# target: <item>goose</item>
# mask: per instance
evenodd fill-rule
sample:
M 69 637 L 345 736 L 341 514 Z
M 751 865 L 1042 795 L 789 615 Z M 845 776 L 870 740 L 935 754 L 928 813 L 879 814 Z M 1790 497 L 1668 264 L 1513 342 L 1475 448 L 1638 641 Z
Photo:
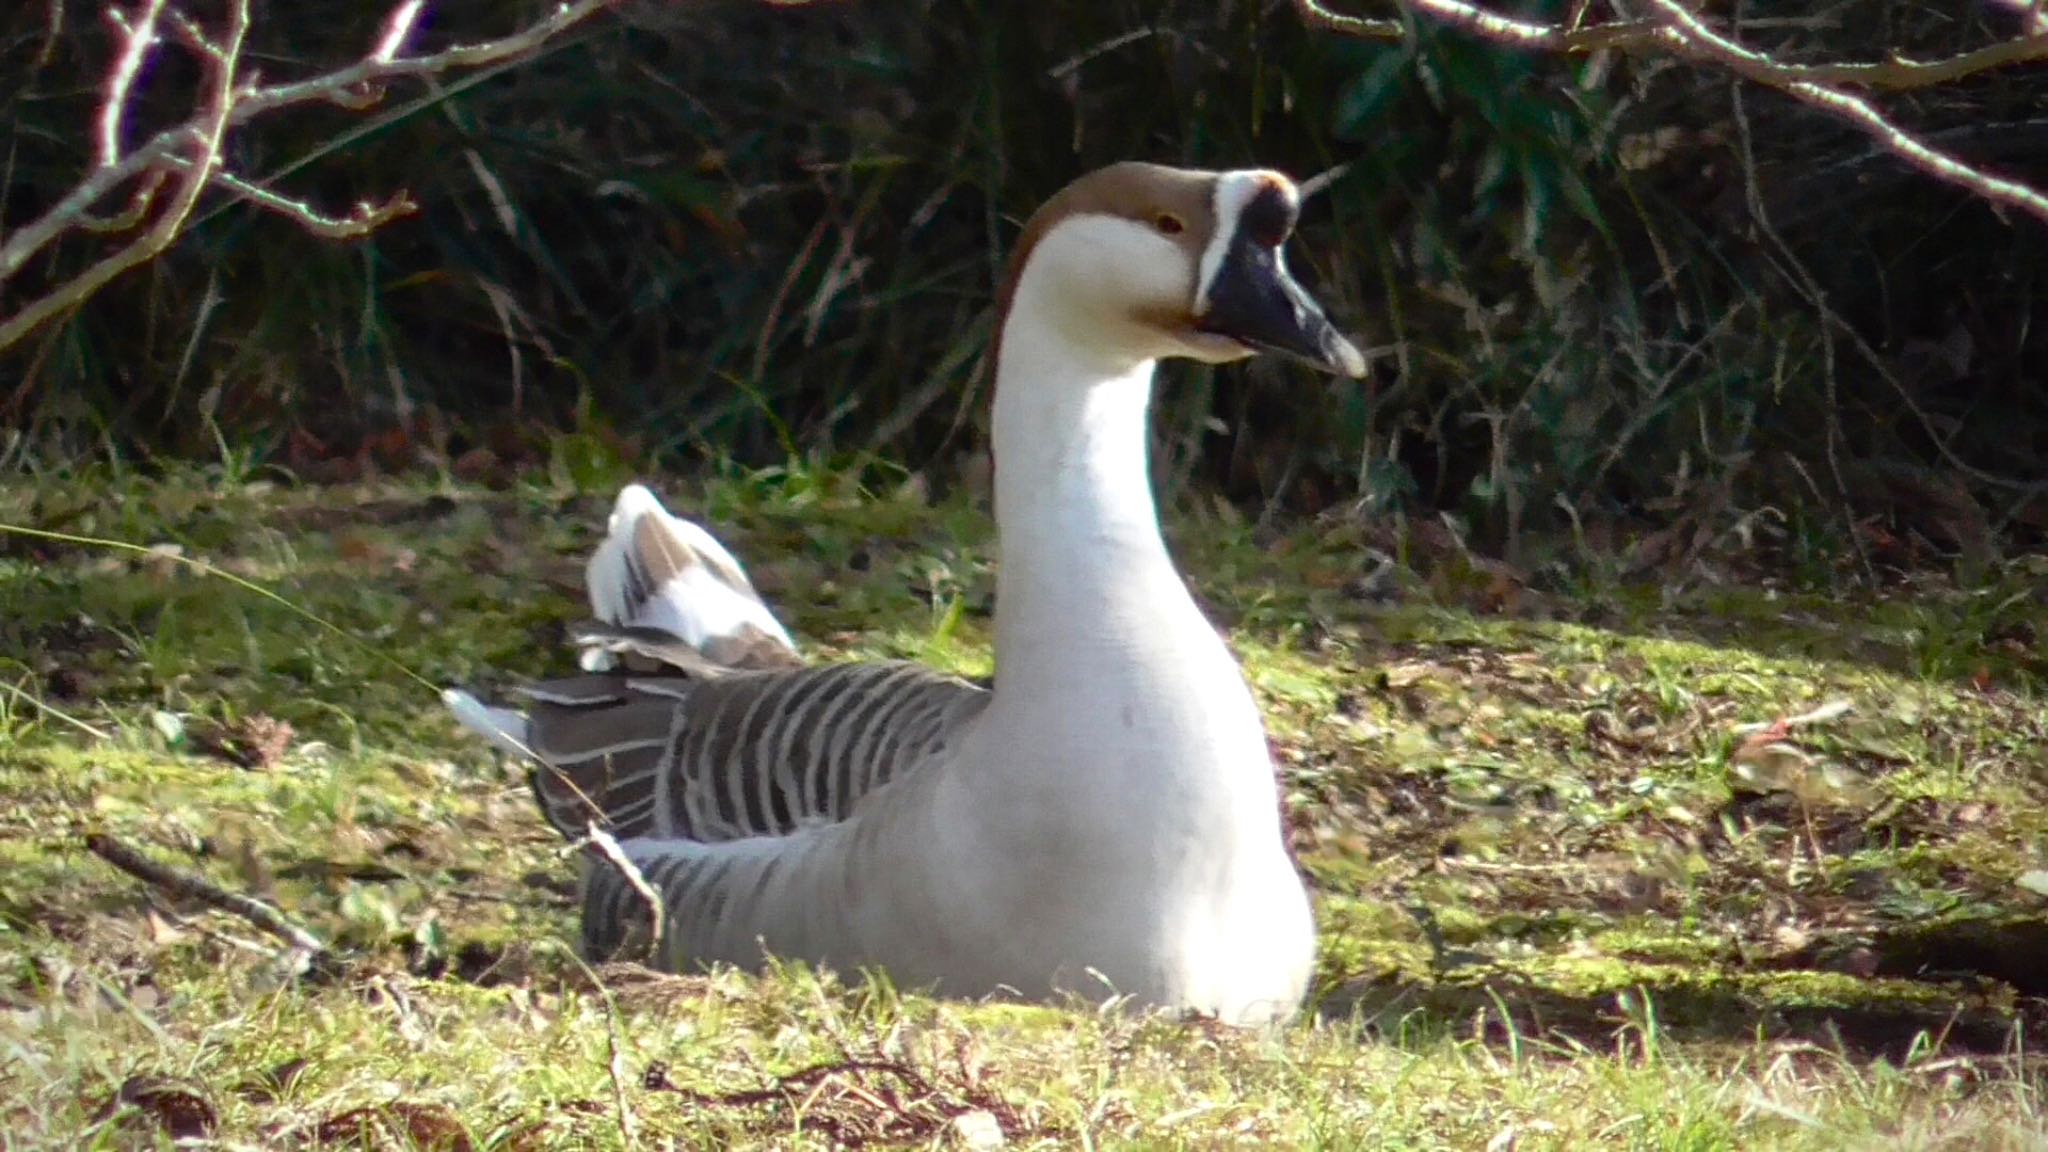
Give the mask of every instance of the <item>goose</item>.
M 1309 897 L 1284 842 L 1263 721 L 1235 657 L 1193 600 L 1164 543 L 1147 469 L 1147 416 L 1157 360 L 1178 356 L 1216 365 L 1271 351 L 1355 378 L 1365 361 L 1288 271 L 1282 249 L 1297 224 L 1299 189 L 1278 171 L 1198 171 L 1127 161 L 1083 175 L 1044 203 L 1025 225 L 997 297 L 992 438 L 998 563 L 992 689 L 907 662 L 807 663 L 735 559 L 706 529 L 673 514 L 643 485 L 623 489 L 586 571 L 593 622 L 571 630 L 583 673 L 522 688 L 523 711 L 450 689 L 445 700 L 462 725 L 533 765 L 532 786 L 546 818 L 571 841 L 600 825 L 633 868 L 588 852 L 582 882 L 582 949 L 601 958 L 635 942 L 669 970 L 797 959 L 844 973 L 877 968 L 897 984 L 955 997 L 1110 1000 L 1255 1025 L 1289 1018 L 1305 999 L 1316 939 Z

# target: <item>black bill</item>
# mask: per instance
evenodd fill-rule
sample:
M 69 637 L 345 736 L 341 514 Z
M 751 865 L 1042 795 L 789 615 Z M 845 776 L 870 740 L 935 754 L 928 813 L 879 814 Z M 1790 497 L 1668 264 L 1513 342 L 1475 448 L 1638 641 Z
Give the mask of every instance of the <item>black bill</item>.
M 1199 330 L 1228 337 L 1254 349 L 1284 354 L 1328 372 L 1359 378 L 1367 368 L 1362 353 L 1331 324 L 1318 304 L 1287 271 L 1281 246 L 1292 223 L 1290 211 L 1286 227 L 1239 227 L 1208 285 L 1207 306 L 1197 321 Z M 1255 204 L 1246 211 L 1247 217 L 1263 205 Z

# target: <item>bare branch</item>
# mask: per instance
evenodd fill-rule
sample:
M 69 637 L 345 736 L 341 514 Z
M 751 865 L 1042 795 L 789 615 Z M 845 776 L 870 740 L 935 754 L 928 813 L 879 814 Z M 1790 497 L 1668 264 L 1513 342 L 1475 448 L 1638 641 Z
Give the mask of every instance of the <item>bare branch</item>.
M 238 102 L 233 122 L 238 124 L 275 108 L 316 101 L 348 103 L 351 94 L 372 85 L 399 78 L 428 75 L 504 62 L 530 55 L 551 40 L 598 13 L 616 6 L 624 0 L 578 0 L 558 7 L 546 19 L 501 39 L 457 46 L 432 55 L 381 60 L 373 52 L 354 65 L 302 81 L 263 87 L 249 92 Z M 386 41 L 397 21 L 387 22 Z
M 99 164 L 103 168 L 117 164 L 120 158 L 120 129 L 130 90 L 144 60 L 156 40 L 158 22 L 164 6 L 164 0 L 144 0 L 133 18 L 124 17 L 117 9 L 108 9 L 108 21 L 115 25 L 123 40 L 122 50 L 108 76 L 99 123 Z
M 1993 176 L 1915 139 L 1860 97 L 1805 80 L 1785 81 L 1778 64 L 1719 35 L 1677 0 L 1651 0 L 1652 5 L 1670 21 L 1669 27 L 1686 55 L 1715 63 L 1744 78 L 1781 91 L 1864 130 L 1883 147 L 1925 173 L 1967 189 L 1992 202 L 2015 207 L 2048 223 L 2048 196 L 2021 183 Z
M 1414 7 L 1440 23 L 1500 40 L 1577 54 L 1641 45 L 1652 42 L 1657 33 L 1657 25 L 1647 21 L 1623 21 L 1585 26 L 1542 25 L 1508 18 L 1458 0 L 1406 0 Z
M 420 56 L 401 55 L 423 12 L 424 0 L 403 0 L 390 12 L 374 45 L 355 63 L 297 81 L 267 86 L 237 84 L 243 40 L 249 19 L 248 0 L 232 0 L 229 30 L 217 39 L 163 0 L 141 0 L 133 16 L 109 15 L 123 37 L 120 52 L 109 72 L 98 128 L 98 162 L 74 188 L 39 217 L 0 237 L 0 284 L 4 284 L 63 236 L 76 231 L 121 231 L 141 226 L 156 213 L 144 232 L 45 295 L 0 318 L 0 351 L 39 325 L 69 310 L 124 271 L 161 253 L 182 231 L 200 194 L 210 185 L 293 220 L 317 235 L 358 236 L 412 209 L 402 193 L 381 204 L 364 203 L 346 217 L 332 217 L 218 169 L 224 133 L 267 112 L 317 101 L 359 108 L 377 102 L 387 81 L 512 62 L 530 56 L 567 31 L 625 0 L 576 0 L 559 4 L 545 18 L 508 36 Z M 207 86 L 192 117 L 123 154 L 118 137 L 128 95 L 166 14 L 179 43 L 203 64 Z M 142 179 L 121 213 L 95 218 L 95 207 L 124 186 Z
M 1581 25 L 1582 7 L 1567 24 L 1547 24 L 1509 18 L 1461 0 L 1400 0 L 1405 6 L 1437 23 L 1466 31 L 1509 46 L 1574 55 L 1606 50 L 1667 55 L 1730 72 L 1743 79 L 1783 93 L 1862 130 L 1886 150 L 1926 174 L 1958 186 L 1998 205 L 2015 207 L 2048 223 L 2048 195 L 2024 184 L 1987 173 L 1914 137 L 1864 98 L 1841 90 L 1840 84 L 1875 90 L 1911 90 L 1951 82 L 1983 71 L 2048 58 L 2048 28 L 2031 21 L 2027 36 L 1936 61 L 1893 60 L 1822 65 L 1790 65 L 1748 48 L 1712 29 L 1680 0 L 1649 0 L 1659 19 Z M 1399 39 L 1407 34 L 1402 22 L 1349 16 L 1330 11 L 1320 0 L 1294 0 L 1296 8 L 1309 25 L 1373 39 Z
M 82 216 L 79 225 L 81 230 L 99 233 L 125 232 L 138 226 L 146 216 L 157 192 L 163 184 L 165 173 L 160 170 L 152 170 L 144 175 L 131 197 L 129 205 L 118 216 L 106 217 Z
M 1296 0 L 1295 5 L 1299 14 L 1308 26 L 1367 39 L 1397 41 L 1406 38 L 1407 30 L 1400 21 L 1346 15 L 1331 11 L 1316 0 Z
M 2048 28 L 2041 28 L 2020 39 L 2001 42 L 1939 60 L 1921 61 L 1899 58 L 1878 62 L 1860 62 L 1826 65 L 1771 64 L 1774 74 L 1781 78 L 1829 84 L 1843 84 L 1888 91 L 1908 91 L 1949 83 L 1975 74 L 2048 58 Z
M 216 169 L 208 177 L 213 185 L 241 199 L 292 221 L 308 232 L 325 238 L 344 239 L 358 237 L 416 210 L 418 206 L 403 192 L 380 204 L 358 203 L 347 216 L 327 216 L 304 201 L 294 200 L 245 180 L 227 171 Z M 190 168 L 186 161 L 179 159 L 170 162 L 175 168 Z
M 1637 53 L 1648 50 L 1669 51 L 1675 47 L 1667 21 L 1635 20 L 1583 25 L 1583 5 L 1565 24 L 1547 24 L 1506 17 L 1460 0 L 1400 0 L 1404 5 L 1442 25 L 1461 29 L 1511 46 L 1577 55 L 1612 49 Z M 1790 64 L 1759 57 L 1775 81 L 1849 85 L 1877 90 L 1906 91 L 1949 83 L 1974 74 L 2048 58 L 2048 23 L 2031 24 L 2026 36 L 1928 62 L 1904 58 L 1815 65 Z M 1332 11 L 1319 0 L 1294 0 L 1297 11 L 1310 26 L 1369 39 L 1400 40 L 1408 34 L 1402 21 L 1351 16 Z
M 168 202 L 148 229 L 120 249 L 0 321 L 0 349 L 4 349 L 44 321 L 68 311 L 124 271 L 149 260 L 164 251 L 179 234 L 220 159 L 220 151 L 234 104 L 237 66 L 248 27 L 250 0 L 232 0 L 229 6 L 229 27 L 221 42 L 221 57 L 211 61 L 198 115 L 187 126 L 194 131 L 190 147 L 193 154 L 181 178 L 174 181 Z
M 387 64 L 393 60 L 414 28 L 424 4 L 424 0 L 406 0 L 388 16 L 383 34 L 367 59 L 374 62 Z
M 223 54 L 221 47 L 213 42 L 199 25 L 182 11 L 174 8 L 169 13 L 173 29 L 177 32 L 179 40 L 187 47 L 205 59 L 220 60 Z
M 12 231 L 0 243 L 0 283 L 17 273 L 32 257 L 87 215 L 92 205 L 129 180 L 145 172 L 193 142 L 198 135 L 190 123 L 163 131 L 140 149 L 127 155 L 113 166 L 97 168 L 39 218 Z
M 1543 24 L 1506 17 L 1459 0 L 1404 0 L 1405 4 L 1443 25 L 1464 30 L 1513 46 L 1573 54 L 1649 45 L 1657 39 L 1659 24 L 1648 21 L 1622 21 L 1588 26 Z M 1331 11 L 1318 0 L 1295 0 L 1297 9 L 1309 25 L 1372 39 L 1399 40 L 1408 34 L 1402 21 L 1353 17 Z

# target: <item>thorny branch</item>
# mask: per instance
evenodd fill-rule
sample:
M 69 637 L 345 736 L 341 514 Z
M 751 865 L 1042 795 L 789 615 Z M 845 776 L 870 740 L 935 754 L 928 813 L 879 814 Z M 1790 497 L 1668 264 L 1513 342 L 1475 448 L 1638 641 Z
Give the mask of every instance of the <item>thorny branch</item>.
M 576 0 L 559 4 L 544 18 L 508 36 L 423 55 L 405 55 L 404 46 L 420 22 L 426 0 L 403 0 L 387 15 L 375 44 L 352 64 L 304 79 L 267 86 L 242 73 L 243 47 L 251 17 L 251 0 L 228 0 L 225 27 L 211 32 L 167 0 L 137 0 L 133 11 L 108 10 L 118 49 L 107 74 L 94 135 L 95 164 L 74 188 L 41 215 L 0 237 L 0 288 L 67 235 L 138 233 L 81 272 L 0 317 L 0 352 L 47 321 L 66 313 L 123 272 L 158 256 L 177 239 L 202 194 L 211 188 L 293 221 L 312 233 L 329 237 L 358 237 L 414 209 L 402 191 L 379 203 L 361 203 L 345 214 L 329 214 L 237 175 L 222 164 L 226 133 L 265 113 L 314 102 L 359 109 L 377 103 L 390 80 L 437 75 L 522 59 L 621 0 Z M 198 62 L 204 78 L 193 113 L 125 152 L 120 138 L 135 81 L 168 37 Z M 119 209 L 101 207 L 126 189 L 126 201 Z
M 2048 25 L 2025 0 L 2000 0 L 2028 13 L 2025 34 L 2013 39 L 1937 60 L 1894 59 L 1830 64 L 1791 64 L 1750 48 L 1713 28 L 1681 0 L 1647 0 L 1652 18 L 1585 23 L 1586 4 L 1575 5 L 1572 19 L 1562 23 L 1540 23 L 1505 16 L 1462 0 L 1399 0 L 1415 16 L 1517 48 L 1571 55 L 1608 51 L 1672 56 L 1717 69 L 1789 96 L 1860 129 L 1883 148 L 1925 174 L 1963 188 L 1993 203 L 2014 207 L 2048 223 L 2048 195 L 2027 185 L 1994 175 L 1929 145 L 1892 121 L 1869 99 L 1844 89 L 1859 88 L 1870 92 L 1924 89 L 1999 68 L 2048 59 Z M 1330 10 L 1321 0 L 1293 0 L 1297 11 L 1309 26 L 1371 39 L 1399 40 L 1410 34 L 1405 20 L 1358 17 Z

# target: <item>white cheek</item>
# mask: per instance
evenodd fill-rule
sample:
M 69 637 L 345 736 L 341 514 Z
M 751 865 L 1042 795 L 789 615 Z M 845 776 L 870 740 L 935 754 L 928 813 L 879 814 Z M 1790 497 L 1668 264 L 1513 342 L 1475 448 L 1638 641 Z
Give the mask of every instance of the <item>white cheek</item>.
M 1194 269 L 1186 251 L 1178 242 L 1134 221 L 1104 216 L 1085 216 L 1064 222 L 1042 240 L 1034 258 L 1065 269 L 1065 287 L 1093 307 L 1117 309 L 1188 307 L 1194 293 Z

